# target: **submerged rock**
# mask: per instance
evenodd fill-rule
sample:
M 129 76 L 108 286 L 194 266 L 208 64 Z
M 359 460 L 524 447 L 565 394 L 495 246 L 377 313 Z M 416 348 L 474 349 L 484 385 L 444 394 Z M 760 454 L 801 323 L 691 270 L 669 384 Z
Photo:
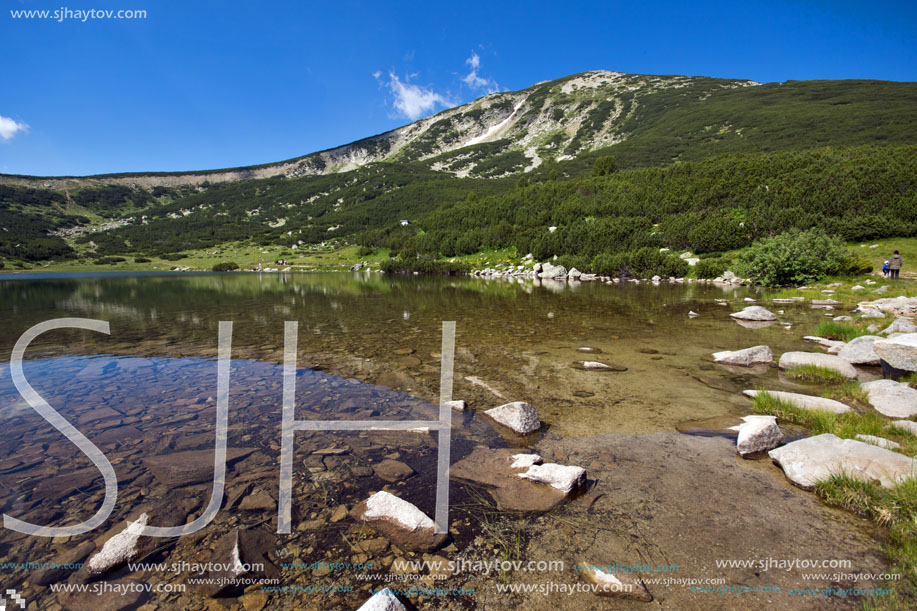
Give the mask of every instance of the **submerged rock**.
M 536 410 L 529 403 L 518 401 L 510 403 L 485 411 L 484 414 L 500 424 L 512 429 L 514 432 L 525 435 L 539 430 L 541 423 Z
M 378 477 L 388 482 L 392 483 L 406 479 L 414 475 L 415 471 L 408 465 L 399 461 L 391 459 L 386 459 L 373 466 L 373 470 Z
M 743 424 L 733 427 L 738 433 L 736 444 L 737 452 L 743 457 L 775 448 L 782 444 L 785 438 L 777 423 L 775 416 L 759 415 L 750 415 L 742 418 Z
M 550 463 L 544 464 L 538 454 L 512 454 L 509 450 L 501 449 L 497 450 L 480 447 L 451 467 L 450 476 L 458 480 L 485 486 L 499 507 L 503 510 L 544 512 L 558 506 L 585 484 L 586 472 L 581 468 Z
M 142 535 L 144 528 L 149 523 L 149 517 L 148 513 L 143 513 L 135 520 L 130 522 L 118 533 L 107 540 L 100 551 L 94 554 L 86 565 L 91 573 L 103 573 L 108 572 L 138 557 L 140 553 L 139 541 Z
M 646 602 L 650 602 L 654 599 L 641 580 L 633 575 L 625 572 L 607 572 L 600 569 L 609 567 L 608 562 L 597 566 L 582 562 L 577 564 L 576 571 L 586 582 L 598 586 L 593 592 L 599 596 L 612 597 Z
M 917 415 L 917 391 L 909 385 L 886 379 L 882 379 L 862 384 L 862 388 L 868 393 L 869 403 L 880 413 L 886 416 L 896 418 L 907 418 Z
M 761 392 L 766 392 L 776 399 L 783 401 L 801 409 L 810 410 L 821 410 L 839 414 L 851 411 L 850 407 L 838 401 L 831 399 L 798 393 L 774 391 L 744 390 L 743 394 L 751 398 L 755 397 Z
M 170 487 L 177 487 L 186 485 L 212 481 L 214 470 L 214 453 L 213 449 L 172 453 L 145 458 L 144 463 L 156 479 L 161 483 Z M 228 466 L 255 452 L 257 448 L 226 448 L 226 462 Z
M 738 312 L 731 313 L 730 316 L 737 319 L 749 321 L 775 321 L 777 318 L 775 314 L 760 306 L 749 306 Z
M 760 363 L 772 363 L 774 356 L 770 348 L 765 345 L 761 345 L 735 351 L 724 351 L 713 353 L 714 361 L 721 364 L 744 366 L 748 367 Z
M 823 434 L 793 442 L 769 452 L 769 456 L 780 465 L 791 482 L 805 489 L 813 489 L 817 482 L 826 480 L 834 474 L 843 474 L 866 481 L 878 481 L 883 487 L 890 487 L 908 478 L 914 477 L 917 472 L 917 461 L 901 454 L 860 441 L 849 439 L 841 439 L 832 434 Z
M 388 492 L 380 491 L 355 506 L 349 513 L 354 520 L 367 523 L 397 546 L 414 551 L 430 552 L 442 546 L 448 537 L 445 533 L 435 533 L 435 523 L 416 506 Z
M 858 376 L 856 369 L 847 361 L 837 356 L 828 354 L 803 352 L 794 352 L 783 353 L 778 362 L 778 366 L 782 369 L 787 369 L 807 365 L 815 366 L 834 371 L 845 377 L 855 380 Z
M 846 342 L 824 338 L 817 336 L 804 336 L 802 340 L 809 342 L 815 343 L 831 352 L 833 350 L 838 351 L 846 345 Z
M 611 365 L 595 361 L 574 361 L 574 366 L 580 369 L 591 371 L 609 371 L 620 372 L 627 371 L 627 368 L 619 365 Z
M 222 536 L 215 544 L 209 558 L 211 568 L 205 575 L 206 583 L 200 583 L 199 590 L 207 596 L 216 597 L 237 593 L 261 579 L 279 577 L 279 572 L 270 555 L 277 547 L 274 537 L 263 529 L 238 527 Z

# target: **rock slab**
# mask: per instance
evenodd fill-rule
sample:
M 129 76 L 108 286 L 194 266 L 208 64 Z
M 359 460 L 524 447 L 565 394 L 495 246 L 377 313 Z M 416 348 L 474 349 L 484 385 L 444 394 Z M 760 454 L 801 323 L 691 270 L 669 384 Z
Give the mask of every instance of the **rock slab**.
M 806 489 L 813 489 L 817 482 L 827 480 L 830 476 L 842 473 L 855 478 L 867 481 L 877 480 L 883 487 L 890 487 L 917 474 L 917 461 L 901 454 L 860 441 L 839 438 L 831 433 L 827 433 L 793 442 L 771 451 L 767 454 L 782 467 L 788 479 L 797 486 Z
M 776 399 L 783 401 L 801 409 L 810 410 L 818 410 L 827 411 L 838 414 L 850 411 L 850 407 L 838 401 L 826 398 L 798 393 L 779 391 L 744 390 L 743 395 L 753 398 L 761 392 L 766 392 Z
M 862 384 L 862 388 L 867 392 L 869 402 L 877 411 L 886 416 L 894 418 L 909 418 L 917 414 L 917 390 L 913 389 L 909 385 L 886 379 L 882 379 Z
M 808 365 L 815 366 L 834 371 L 850 379 L 856 379 L 858 376 L 856 369 L 847 361 L 837 356 L 828 354 L 804 352 L 787 352 L 782 354 L 778 363 L 779 368 L 784 369 Z
M 874 349 L 874 343 L 878 340 L 882 340 L 883 338 L 871 335 L 867 335 L 854 338 L 840 349 L 837 353 L 838 357 L 845 360 L 854 365 L 865 365 L 876 366 L 880 365 L 880 358 Z

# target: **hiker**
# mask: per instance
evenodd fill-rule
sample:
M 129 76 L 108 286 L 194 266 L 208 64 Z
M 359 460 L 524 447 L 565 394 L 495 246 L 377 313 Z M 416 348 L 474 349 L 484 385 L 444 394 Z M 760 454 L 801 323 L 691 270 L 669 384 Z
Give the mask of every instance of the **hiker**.
M 887 278 L 889 274 L 889 261 L 885 260 L 882 270 L 883 276 Z
M 897 279 L 903 262 L 898 250 L 895 250 L 894 253 L 889 262 L 889 266 L 890 276 L 893 279 Z

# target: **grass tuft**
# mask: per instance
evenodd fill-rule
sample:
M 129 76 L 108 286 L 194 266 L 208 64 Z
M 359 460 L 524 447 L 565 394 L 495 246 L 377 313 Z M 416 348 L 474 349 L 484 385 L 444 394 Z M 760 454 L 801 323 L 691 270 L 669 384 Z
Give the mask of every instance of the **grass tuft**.
M 819 323 L 816 330 L 816 335 L 830 339 L 848 342 L 857 337 L 869 334 L 866 330 L 850 324 L 825 320 Z
M 786 369 L 785 373 L 788 378 L 795 380 L 817 382 L 838 385 L 846 383 L 849 379 L 838 371 L 815 365 L 805 364 Z

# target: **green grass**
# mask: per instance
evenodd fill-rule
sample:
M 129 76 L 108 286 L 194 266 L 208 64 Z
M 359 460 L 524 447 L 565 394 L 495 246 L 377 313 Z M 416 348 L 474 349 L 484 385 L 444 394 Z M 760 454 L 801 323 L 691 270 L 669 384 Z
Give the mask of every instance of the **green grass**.
M 833 384 L 825 389 L 820 396 L 832 399 L 847 403 L 860 404 L 864 406 L 869 404 L 868 398 L 868 394 L 862 387 L 859 382 L 845 379 L 838 384 Z
M 835 475 L 816 485 L 815 493 L 830 505 L 841 507 L 859 514 L 888 529 L 888 539 L 885 545 L 885 551 L 891 564 L 891 572 L 901 574 L 901 579 L 890 583 L 895 588 L 895 595 L 888 600 L 881 598 L 870 601 L 863 608 L 882 609 L 901 609 L 912 608 L 917 598 L 917 480 L 908 479 L 890 489 L 844 475 Z
M 847 323 L 828 321 L 821 321 L 817 326 L 815 334 L 820 337 L 848 342 L 854 338 L 868 334 L 866 330 Z
M 814 382 L 821 382 L 829 384 L 842 384 L 849 379 L 837 371 L 830 369 L 814 365 L 805 364 L 786 369 L 785 373 L 787 377 L 794 380 Z
M 754 399 L 753 408 L 756 413 L 778 416 L 778 420 L 801 425 L 811 430 L 813 435 L 830 433 L 842 438 L 854 438 L 859 434 L 880 436 L 899 443 L 903 446 L 898 451 L 909 456 L 917 456 L 917 438 L 907 431 L 891 425 L 890 420 L 874 411 L 865 411 L 861 413 L 855 410 L 841 414 L 820 410 L 812 410 L 802 409 L 779 399 L 766 392 L 759 392 Z
M 894 588 L 894 596 L 871 599 L 864 603 L 864 608 L 889 610 L 914 608 L 917 603 L 917 479 L 908 479 L 889 489 L 872 482 L 866 482 L 844 474 L 836 474 L 816 485 L 814 492 L 828 504 L 841 507 L 864 516 L 888 530 L 888 537 L 884 550 L 891 565 L 890 572 L 902 574 L 902 579 L 886 584 Z M 766 392 L 761 392 L 755 397 L 753 410 L 757 413 L 775 415 L 779 420 L 807 426 L 814 435 L 830 433 L 842 438 L 854 438 L 859 434 L 880 436 L 900 443 L 902 447 L 898 451 L 912 457 L 917 453 L 917 438 L 908 431 L 890 424 L 889 420 L 875 412 L 859 413 L 855 411 L 839 414 L 818 410 L 804 410 L 780 400 Z

